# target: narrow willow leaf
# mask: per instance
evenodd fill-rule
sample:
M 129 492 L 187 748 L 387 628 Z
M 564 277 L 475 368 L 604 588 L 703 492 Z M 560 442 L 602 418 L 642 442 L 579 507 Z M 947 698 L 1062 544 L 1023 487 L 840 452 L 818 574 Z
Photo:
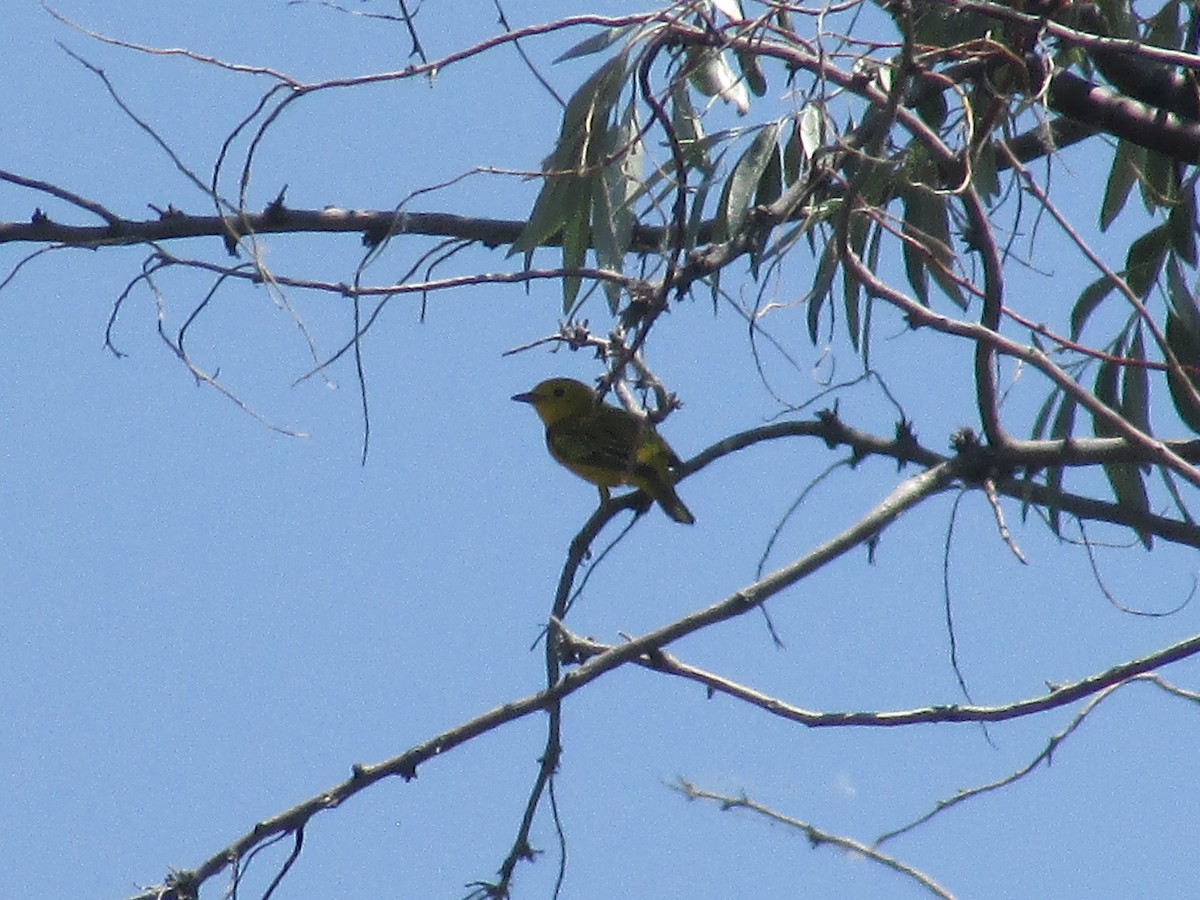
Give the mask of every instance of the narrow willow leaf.
M 767 83 L 759 62 L 758 54 L 738 49 L 735 53 L 744 81 L 753 95 L 759 97 L 764 96 L 767 90 Z
M 633 201 L 641 192 L 644 151 L 637 122 L 633 114 L 634 106 L 630 105 L 620 125 L 611 130 L 605 146 L 605 157 L 614 161 L 604 167 L 600 178 L 593 180 L 594 195 L 591 210 L 591 234 L 595 257 L 600 267 L 616 271 L 623 270 L 625 256 L 631 244 L 634 222 Z M 603 284 L 611 312 L 615 314 L 621 298 L 621 285 L 606 280 Z
M 864 366 L 869 369 L 871 365 L 871 327 L 874 304 L 872 295 L 868 293 L 865 298 L 861 332 L 861 346 L 860 353 Z M 883 228 L 877 225 L 871 231 L 871 236 L 869 240 L 866 261 L 868 269 L 873 272 L 878 271 L 882 247 Z
M 680 147 L 689 166 L 710 175 L 713 170 L 713 165 L 709 159 L 707 142 L 701 121 L 691 101 L 690 95 L 683 82 L 677 79 L 671 84 L 671 121 Z
M 1061 388 L 1056 388 L 1049 393 L 1035 417 L 1031 430 L 1031 439 L 1040 441 L 1044 437 L 1051 415 L 1055 410 L 1059 400 L 1063 395 Z
M 563 174 L 547 176 L 524 228 L 509 250 L 509 256 L 519 253 L 530 253 L 535 249 L 542 246 L 553 236 L 559 233 L 567 222 L 587 210 L 580 210 L 580 200 L 587 190 L 587 182 L 579 176 Z
M 980 147 L 973 164 L 971 172 L 973 186 L 985 202 L 999 196 L 1001 188 L 997 165 L 997 154 L 994 143 L 986 140 Z
M 1118 502 L 1129 510 L 1139 513 L 1146 513 L 1149 507 L 1145 486 L 1137 466 L 1130 464 L 1107 464 L 1102 467 Z M 1101 364 L 1093 390 L 1096 398 L 1118 413 L 1122 412 L 1118 392 L 1122 365 L 1112 359 L 1106 359 Z M 1093 416 L 1093 431 L 1098 437 L 1111 437 L 1115 432 L 1109 424 Z M 1119 341 L 1112 353 L 1117 358 L 1123 355 Z M 1140 534 L 1143 543 L 1149 548 L 1149 535 Z
M 1064 393 L 1059 407 L 1051 427 L 1049 438 L 1053 440 L 1062 441 L 1068 440 L 1073 434 L 1077 404 L 1074 398 Z M 1048 487 L 1054 492 L 1061 492 L 1065 466 L 1055 466 L 1048 468 L 1046 482 Z M 1060 534 L 1060 511 L 1056 506 L 1049 509 L 1050 526 L 1055 534 Z
M 1179 49 L 1182 44 L 1182 35 L 1179 23 L 1179 5 L 1178 0 L 1169 0 L 1159 11 L 1149 18 L 1145 41 L 1154 46 L 1172 49 Z
M 1074 425 L 1077 407 L 1077 401 L 1071 396 L 1063 392 L 1062 401 L 1057 411 L 1050 429 L 1049 440 L 1064 441 L 1070 439 L 1074 432 Z
M 860 348 L 861 313 L 860 308 L 861 280 L 847 267 L 842 267 L 843 287 L 843 307 L 846 320 L 846 329 L 852 345 L 857 353 Z M 859 258 L 863 259 L 871 224 L 870 218 L 866 216 L 852 216 L 849 223 L 848 243 L 850 248 Z
M 625 26 L 613 27 L 605 29 L 577 43 L 552 61 L 553 64 L 593 54 L 602 51 L 618 41 L 632 30 L 634 26 L 627 25 Z
M 1176 509 L 1185 523 L 1189 525 L 1194 525 L 1195 521 L 1187 507 L 1184 498 L 1177 485 L 1176 480 L 1170 470 L 1159 467 L 1158 473 L 1174 503 Z
M 1121 366 L 1110 357 L 1101 362 L 1093 388 L 1096 398 L 1115 412 L 1120 412 L 1120 406 L 1118 392 Z M 1093 433 L 1101 437 L 1110 437 L 1114 435 L 1114 430 L 1107 422 L 1093 415 Z M 1119 343 L 1113 350 L 1113 357 L 1119 357 L 1121 353 L 1121 347 Z
M 612 111 L 624 82 L 627 66 L 626 54 L 620 54 L 607 62 L 582 85 L 571 97 L 564 112 L 560 138 L 552 162 L 552 168 L 563 170 L 580 167 L 600 156 L 594 148 L 603 140 Z
M 905 265 L 909 280 L 924 305 L 928 305 L 928 275 L 932 276 L 944 293 L 961 308 L 966 308 L 966 302 L 952 274 L 956 257 L 950 242 L 948 204 L 945 197 L 918 187 L 910 187 L 903 192 L 905 211 L 903 232 L 925 248 L 925 252 L 905 241 Z
M 913 5 L 919 11 L 916 17 L 915 39 L 917 43 L 940 47 L 951 47 L 982 39 L 995 24 L 994 20 L 974 12 L 966 11 L 953 7 L 940 7 L 934 4 Z M 906 31 L 910 26 L 902 19 L 897 17 L 897 25 Z M 902 8 L 898 2 L 895 7 Z
M 839 264 L 839 260 L 834 242 L 830 241 L 826 246 L 814 278 L 813 286 L 803 301 L 808 304 L 807 321 L 810 339 L 815 345 L 818 341 L 820 313 L 823 305 L 828 295 Z
M 778 144 L 774 142 L 769 149 L 767 164 L 759 181 L 755 195 L 755 206 L 768 206 L 779 198 L 782 192 L 783 171 L 782 166 L 782 154 Z
M 1130 464 L 1110 464 L 1103 467 L 1118 503 L 1127 509 L 1139 514 L 1147 514 L 1149 510 L 1149 500 L 1141 473 L 1137 466 Z M 1147 533 L 1138 531 L 1138 537 L 1147 549 L 1152 549 L 1151 536 Z
M 755 194 L 755 206 L 768 206 L 780 197 L 782 190 L 782 154 L 779 145 L 775 143 L 771 145 L 767 163 L 758 184 Z M 757 236 L 755 243 L 750 252 L 751 276 L 757 281 L 760 261 L 767 241 L 770 236 L 770 230 L 763 228 Z
M 708 197 L 715 183 L 714 178 L 710 176 L 704 178 L 693 190 L 689 215 L 685 233 L 684 244 L 685 249 L 690 250 L 694 248 L 698 242 L 700 230 L 703 226 Z M 726 151 L 722 150 L 714 162 L 714 168 L 719 165 L 724 156 Z M 713 233 L 713 239 L 718 240 L 715 236 L 718 227 L 714 224 Z
M 1153 213 L 1165 206 L 1170 207 L 1175 205 L 1177 198 L 1177 173 L 1174 159 L 1161 152 L 1150 150 L 1146 152 L 1146 163 L 1143 177 L 1139 182 L 1143 203 L 1148 212 Z
M 624 81 L 627 61 L 622 53 L 606 63 L 583 84 L 570 99 L 564 112 L 559 140 L 546 165 L 548 174 L 524 228 L 510 249 L 509 255 L 531 252 L 559 232 L 585 227 L 590 219 L 590 204 L 593 193 L 593 181 L 599 178 L 609 120 Z
M 1170 258 L 1167 267 L 1167 293 L 1171 310 L 1181 321 L 1191 335 L 1200 338 L 1200 309 L 1195 296 L 1188 287 L 1182 271 L 1176 259 Z
M 1101 206 L 1100 227 L 1102 231 L 1106 230 L 1125 206 L 1130 191 L 1145 163 L 1146 152 L 1144 148 L 1125 140 L 1119 140 L 1117 146 Z
M 1163 265 L 1170 244 L 1168 227 L 1164 224 L 1153 229 L 1137 239 L 1131 244 L 1127 256 L 1125 279 L 1130 289 L 1140 298 L 1145 298 L 1157 280 Z
M 632 230 L 632 223 L 623 228 L 624 221 L 629 218 L 621 209 L 613 207 L 617 198 L 606 183 L 606 178 L 592 182 L 595 193 L 591 208 L 591 243 L 598 267 L 618 271 L 623 268 L 624 252 L 622 246 L 626 246 Z M 621 296 L 620 285 L 606 280 L 603 285 L 611 315 L 615 314 L 620 304 Z
M 804 169 L 804 155 L 800 140 L 798 123 L 792 130 L 784 146 L 783 157 L 783 181 L 786 186 L 791 186 L 799 181 L 801 173 Z
M 1105 275 L 1090 284 L 1081 292 L 1072 309 L 1070 319 L 1070 340 L 1078 340 L 1089 316 L 1114 289 L 1116 285 L 1112 279 Z
M 1134 37 L 1137 33 L 1130 3 L 1126 0 L 1098 0 L 1097 4 L 1113 35 L 1117 37 Z
M 1200 367 L 1200 332 L 1192 331 L 1184 321 L 1172 310 L 1168 314 L 1165 332 L 1167 342 L 1175 356 L 1183 366 Z M 1168 370 L 1168 387 L 1172 402 L 1182 422 L 1194 433 L 1200 434 L 1200 406 L 1182 381 L 1182 377 Z M 1188 371 L 1187 376 L 1192 386 L 1200 389 L 1200 375 Z
M 805 161 L 811 160 L 816 153 L 826 143 L 826 115 L 823 107 L 815 103 L 808 103 L 801 112 L 798 124 L 798 131 Z
M 929 306 L 928 277 L 924 256 L 920 249 L 905 241 L 902 247 L 902 254 L 906 277 L 915 294 L 918 301 L 925 306 Z M 909 230 L 906 224 L 905 233 Z
M 1185 184 L 1180 186 L 1176 203 L 1172 208 L 1168 216 L 1168 226 L 1171 237 L 1171 244 L 1177 255 L 1194 268 L 1198 260 L 1196 240 L 1197 216 L 1194 180 L 1190 180 Z
M 581 215 L 570 220 L 564 224 L 562 235 L 562 247 L 563 267 L 567 269 L 575 269 L 583 267 L 589 242 L 589 231 L 587 217 Z M 581 284 L 581 277 L 577 275 L 569 275 L 563 278 L 563 315 L 571 315 Z
M 1121 383 L 1121 410 L 1124 417 L 1137 428 L 1146 433 L 1150 433 L 1149 388 L 1149 379 L 1141 327 L 1135 331 L 1124 357 L 1129 361 L 1123 367 Z
M 749 211 L 752 199 L 756 193 L 763 175 L 772 159 L 778 152 L 777 142 L 782 126 L 782 122 L 773 122 L 760 129 L 753 142 L 736 164 L 727 182 L 727 190 L 723 197 L 723 216 L 726 239 L 734 234 L 741 228 Z

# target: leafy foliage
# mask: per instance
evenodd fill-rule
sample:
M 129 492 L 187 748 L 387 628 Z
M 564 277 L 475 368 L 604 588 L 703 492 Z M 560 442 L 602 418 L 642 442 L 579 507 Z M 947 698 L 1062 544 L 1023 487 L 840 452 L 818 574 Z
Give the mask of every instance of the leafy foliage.
M 980 8 L 965 13 L 933 0 L 908 5 L 880 0 L 883 19 L 855 3 L 829 15 L 828 34 L 839 33 L 833 22 L 844 16 L 856 50 L 832 57 L 814 51 L 786 9 L 774 8 L 746 20 L 728 4 L 680 4 L 681 17 L 603 31 L 575 46 L 564 58 L 620 47 L 575 94 L 564 116 L 562 136 L 548 161 L 546 182 L 515 250 L 529 252 L 561 229 L 564 266 L 579 267 L 587 247 L 583 222 L 589 222 L 597 265 L 618 270 L 635 226 L 658 227 L 678 237 L 662 246 L 660 305 L 706 281 L 715 300 L 729 262 L 745 255 L 753 280 L 778 277 L 796 242 L 808 242 L 814 262 L 809 289 L 798 298 L 810 342 L 826 340 L 835 322 L 865 367 L 878 317 L 863 314 L 883 298 L 910 323 L 944 323 L 946 316 L 965 315 L 1002 335 L 1001 320 L 1043 322 L 1048 311 L 1040 306 L 1027 315 L 1006 294 L 999 261 L 1012 257 L 1017 235 L 1045 231 L 1050 218 L 1065 222 L 1025 163 L 1057 153 L 1056 135 L 1076 136 L 1059 106 L 1075 121 L 1090 112 L 1095 121 L 1082 136 L 1109 131 L 1116 137 L 1096 214 L 1102 233 L 1120 218 L 1149 221 L 1118 267 L 1106 268 L 1077 231 L 1066 231 L 1083 264 L 1099 264 L 1100 272 L 1079 294 L 1061 330 L 1036 330 L 1030 337 L 1053 342 L 1044 356 L 1050 387 L 1032 432 L 1059 441 L 1075 438 L 1076 410 L 1085 405 L 1097 438 L 1126 438 L 1113 424 L 1114 412 L 1150 442 L 1154 394 L 1168 398 L 1180 425 L 1194 431 L 1200 408 L 1192 386 L 1200 348 L 1185 285 L 1197 277 L 1195 183 L 1153 104 L 1161 99 L 1177 116 L 1185 100 L 1161 95 L 1164 89 L 1186 94 L 1189 76 L 1168 61 L 1109 49 L 1102 39 L 1134 36 L 1144 45 L 1182 53 L 1195 33 L 1196 10 L 1170 1 L 1144 17 L 1124 4 L 1059 8 L 1049 27 L 1057 45 L 1036 42 L 1040 20 L 1019 12 Z M 1151 503 L 1137 465 L 1107 463 L 1103 467 L 1118 505 L 1138 517 Z M 1094 91 L 1080 104 L 1077 85 L 1098 74 L 1129 95 L 1111 106 Z M 756 104 L 784 86 L 792 111 L 754 123 L 747 121 Z M 620 310 L 623 287 L 606 283 L 610 312 L 648 328 L 655 320 Z M 986 385 L 979 386 L 982 421 L 1004 421 Z M 1047 487 L 1062 491 L 1063 468 L 1050 466 L 1043 475 Z M 564 280 L 564 310 L 573 308 L 579 280 Z M 580 134 L 590 129 L 605 134 L 592 153 Z M 1069 397 L 1062 383 L 1094 371 Z M 838 310 L 827 303 L 840 273 L 842 288 Z M 1127 206 L 1135 188 L 1142 201 L 1140 212 Z M 653 135 L 666 152 L 652 160 Z M 720 114 L 721 103 L 737 113 L 736 122 Z M 643 155 L 652 174 L 638 182 Z M 623 112 L 612 115 L 616 96 L 624 96 Z

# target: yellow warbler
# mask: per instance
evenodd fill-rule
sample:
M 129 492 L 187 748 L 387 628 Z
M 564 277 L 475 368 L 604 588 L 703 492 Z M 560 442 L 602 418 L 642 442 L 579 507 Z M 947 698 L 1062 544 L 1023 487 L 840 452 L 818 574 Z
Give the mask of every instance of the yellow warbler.
M 599 403 L 593 390 L 579 381 L 565 378 L 552 378 L 537 385 L 531 391 L 513 396 L 512 400 L 531 404 L 546 427 L 545 437 L 549 451 L 555 460 L 575 474 L 598 487 L 603 504 L 609 501 L 609 487 L 625 484 L 639 488 L 655 500 L 675 522 L 694 524 L 694 517 L 676 494 L 669 468 L 680 464 L 680 460 L 650 423 L 621 408 Z

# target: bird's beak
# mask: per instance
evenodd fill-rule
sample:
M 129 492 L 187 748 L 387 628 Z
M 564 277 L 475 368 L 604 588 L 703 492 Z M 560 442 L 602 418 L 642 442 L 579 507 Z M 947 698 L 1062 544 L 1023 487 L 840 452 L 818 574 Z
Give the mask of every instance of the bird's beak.
M 514 401 L 526 403 L 533 403 L 535 399 L 533 392 L 525 392 L 513 396 L 510 398 Z

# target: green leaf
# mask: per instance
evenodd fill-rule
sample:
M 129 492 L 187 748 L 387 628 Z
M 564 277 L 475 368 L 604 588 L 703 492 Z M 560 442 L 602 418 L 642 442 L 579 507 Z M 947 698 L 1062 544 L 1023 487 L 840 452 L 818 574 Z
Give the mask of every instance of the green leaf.
M 625 257 L 631 245 L 635 222 L 634 203 L 649 187 L 643 177 L 645 150 L 634 105 L 630 103 L 618 125 L 607 132 L 602 148 L 602 159 L 608 162 L 602 166 L 600 177 L 592 181 L 594 193 L 591 215 L 591 242 L 597 262 L 601 267 L 619 272 L 623 270 Z M 611 314 L 615 314 L 621 302 L 621 285 L 606 280 L 603 285 Z
M 1077 403 L 1076 399 L 1064 392 L 1061 402 L 1050 429 L 1049 440 L 1064 441 L 1070 439 L 1073 434 Z
M 1089 316 L 1111 292 L 1115 289 L 1116 285 L 1112 279 L 1105 275 L 1090 284 L 1081 292 L 1072 309 L 1070 320 L 1070 339 L 1077 341 Z
M 1183 366 L 1200 367 L 1200 332 L 1193 331 L 1181 317 L 1173 310 L 1168 313 L 1165 334 L 1167 342 L 1175 356 Z M 1172 402 L 1182 422 L 1194 433 L 1200 434 L 1200 404 L 1193 397 L 1182 377 L 1174 372 L 1167 371 L 1168 387 Z M 1186 376 L 1192 387 L 1200 389 L 1200 375 L 1189 371 Z
M 1098 0 L 1098 4 L 1111 35 L 1118 37 L 1135 38 L 1136 31 L 1131 8 L 1128 0 Z
M 1113 358 L 1108 358 L 1101 362 L 1093 388 L 1095 397 L 1115 412 L 1120 412 L 1120 404 L 1118 396 L 1119 379 L 1121 367 Z M 1115 433 L 1113 428 L 1100 418 L 1093 416 L 1093 433 L 1101 437 L 1112 437 Z M 1112 357 L 1120 357 L 1121 353 L 1121 346 L 1119 341 L 1112 353 Z
M 699 233 L 704 221 L 708 197 L 715 182 L 712 177 L 705 177 L 693 190 L 691 202 L 692 203 L 685 232 L 684 247 L 688 250 L 693 249 L 696 245 Z M 719 164 L 726 152 L 722 150 L 714 164 Z M 716 229 L 714 226 L 714 241 Z
M 1103 467 L 1119 505 L 1140 514 L 1147 514 L 1149 510 L 1149 501 L 1142 475 L 1136 465 L 1128 464 L 1108 464 Z M 1138 531 L 1138 536 L 1147 550 L 1152 549 L 1152 542 L 1150 534 Z
M 1127 361 L 1123 368 L 1121 390 L 1121 410 L 1124 417 L 1137 428 L 1146 433 L 1150 434 L 1149 392 L 1149 379 L 1141 327 L 1135 329 L 1135 333 L 1125 354 Z
M 1127 256 L 1125 279 L 1130 289 L 1140 298 L 1146 298 L 1158 277 L 1170 245 L 1168 226 L 1164 223 L 1141 236 L 1131 244 Z
M 1143 203 L 1148 212 L 1153 213 L 1163 206 L 1174 206 L 1178 190 L 1176 164 L 1174 159 L 1158 151 L 1147 151 L 1144 176 L 1139 183 Z
M 1168 261 L 1167 272 L 1167 294 L 1171 310 L 1181 321 L 1191 335 L 1200 340 L 1200 308 L 1197 304 L 1196 298 L 1188 287 L 1182 271 L 1176 259 L 1171 257 Z
M 950 7 L 942 7 L 932 4 L 913 5 L 917 12 L 915 35 L 916 43 L 940 47 L 951 47 L 984 38 L 988 31 L 994 25 L 994 21 L 978 13 Z M 902 18 L 897 18 L 897 27 L 907 30 L 906 24 Z M 908 4 L 894 3 L 897 9 L 902 8 Z
M 589 231 L 586 216 L 578 216 L 565 223 L 562 234 L 562 247 L 563 267 L 567 269 L 575 269 L 583 267 L 589 242 Z M 569 275 L 563 278 L 563 315 L 568 315 L 572 312 L 581 284 L 581 277 L 577 275 Z
M 819 321 L 821 309 L 830 292 L 831 286 L 840 261 L 836 251 L 836 245 L 831 240 L 826 245 L 816 272 L 812 288 L 802 302 L 808 303 L 807 318 L 808 329 L 811 341 L 816 345 L 819 335 Z
M 1140 471 L 1135 464 L 1105 464 L 1103 468 L 1118 503 L 1130 510 L 1140 513 L 1148 512 L 1148 499 Z M 1101 363 L 1094 388 L 1095 397 L 1117 413 L 1123 413 L 1118 395 L 1118 387 L 1122 368 L 1121 364 L 1112 359 L 1106 359 Z M 1100 437 L 1109 437 L 1115 434 L 1113 428 L 1097 417 L 1093 416 L 1093 432 Z M 1113 349 L 1113 357 L 1119 357 L 1123 353 L 1119 342 Z M 1149 535 L 1139 534 L 1140 538 L 1149 550 Z
M 1179 5 L 1178 0 L 1169 0 L 1159 11 L 1149 18 L 1145 41 L 1155 46 L 1178 50 L 1182 44 L 1182 36 L 1179 24 Z
M 782 190 L 782 166 L 781 151 L 777 143 L 772 144 L 766 167 L 759 181 L 755 194 L 755 207 L 768 206 L 780 197 Z M 751 276 L 757 280 L 759 264 L 763 250 L 770 235 L 770 229 L 762 228 L 750 252 Z
M 847 267 L 842 267 L 843 287 L 843 306 L 846 319 L 846 329 L 852 345 L 857 352 L 860 348 L 861 313 L 860 308 L 861 283 L 858 277 Z M 866 216 L 851 216 L 849 223 L 848 244 L 851 250 L 861 259 L 863 258 L 872 220 Z
M 865 367 L 869 368 L 871 364 L 871 330 L 872 312 L 874 308 L 872 296 L 868 294 L 865 301 L 862 327 L 861 332 L 861 349 L 860 353 Z M 877 225 L 872 230 L 868 245 L 866 261 L 869 271 L 878 271 L 881 253 L 883 228 Z
M 764 96 L 767 90 L 767 83 L 759 63 L 758 55 L 749 51 L 737 50 L 735 54 L 744 80 L 752 93 L 758 97 Z
M 811 160 L 818 150 L 826 143 L 827 119 L 824 108 L 816 103 L 808 103 L 801 112 L 798 123 L 798 132 L 804 159 Z
M 1100 227 L 1102 231 L 1107 229 L 1124 207 L 1131 189 L 1145 165 L 1146 149 L 1125 140 L 1119 140 L 1101 206 Z
M 766 166 L 759 181 L 755 195 L 755 206 L 768 206 L 780 197 L 782 190 L 782 155 L 778 144 L 773 143 L 770 147 Z
M 797 183 L 804 168 L 804 157 L 799 135 L 799 128 L 797 123 L 797 127 L 793 128 L 785 144 L 783 154 L 783 183 L 788 186 Z
M 984 141 L 980 147 L 972 167 L 971 173 L 973 186 L 985 202 L 999 196 L 1001 188 L 996 160 L 997 155 L 994 143 L 990 141 Z
M 1190 180 L 1185 184 L 1180 186 L 1175 204 L 1168 215 L 1168 226 L 1171 238 L 1171 244 L 1176 253 L 1191 266 L 1195 267 L 1198 261 L 1196 241 L 1197 215 L 1195 193 L 1195 180 Z
M 1170 470 L 1159 467 L 1158 473 L 1164 485 L 1183 521 L 1189 525 L 1195 525 L 1195 520 L 1187 508 L 1184 498 L 1177 485 L 1175 479 Z
M 689 93 L 682 81 L 677 80 L 672 83 L 670 90 L 671 104 L 671 121 L 680 147 L 689 166 L 706 174 L 710 174 L 714 170 L 708 155 L 708 145 L 700 118 L 696 112 Z
M 957 284 L 951 276 L 956 257 L 950 241 L 947 199 L 927 189 L 911 186 L 902 192 L 905 209 L 903 233 L 913 240 L 904 242 L 904 263 L 909 282 L 923 304 L 928 306 L 928 276 L 932 275 L 945 294 L 961 308 L 966 308 L 966 303 Z M 913 246 L 915 240 L 919 246 Z
M 569 222 L 587 218 L 591 181 L 576 175 L 548 175 L 523 230 L 511 247 L 508 256 L 520 253 L 530 253 L 535 249 L 546 244 L 550 238 L 560 233 Z
M 554 64 L 600 52 L 618 41 L 633 29 L 632 24 L 604 29 L 597 33 L 577 43 L 552 61 Z
M 593 183 L 600 178 L 609 119 L 624 82 L 626 71 L 625 55 L 621 54 L 606 63 L 583 84 L 570 99 L 564 112 L 558 143 L 545 165 L 547 172 L 545 181 L 524 228 L 510 249 L 508 256 L 523 252 L 527 254 L 544 245 L 556 234 L 572 229 L 577 233 L 589 223 Z
M 1148 511 L 1148 498 L 1138 466 L 1130 464 L 1105 464 L 1103 468 L 1119 504 L 1135 512 L 1144 513 Z M 1122 406 L 1118 394 L 1122 365 L 1113 359 L 1106 359 L 1101 364 L 1094 387 L 1094 393 L 1097 399 L 1116 412 L 1123 414 Z M 1110 437 L 1115 434 L 1114 429 L 1098 417 L 1093 416 L 1093 432 L 1100 437 Z M 1124 355 L 1119 341 L 1111 353 L 1115 358 Z M 1141 533 L 1142 540 L 1149 550 L 1149 536 Z
M 1035 417 L 1031 430 L 1031 439 L 1040 440 L 1044 437 L 1051 413 L 1055 410 L 1057 402 L 1064 394 L 1061 388 L 1054 388 L 1048 395 Z
M 582 85 L 570 99 L 564 112 L 559 141 L 552 159 L 551 168 L 563 170 L 582 167 L 598 160 L 601 155 L 600 147 L 613 109 L 624 83 L 627 67 L 626 54 L 620 54 L 607 62 Z
M 753 142 L 736 164 L 726 184 L 718 214 L 718 240 L 727 240 L 741 228 L 749 211 L 751 200 L 755 195 L 764 174 L 772 159 L 778 152 L 777 142 L 782 126 L 782 122 L 773 122 L 760 129 Z
M 1049 440 L 1066 441 L 1073 435 L 1077 402 L 1074 398 L 1064 392 L 1061 402 L 1050 429 Z M 1046 484 L 1053 492 L 1061 492 L 1065 466 L 1054 466 L 1047 469 Z M 1052 506 L 1049 510 L 1050 527 L 1055 534 L 1060 534 L 1060 509 Z
M 918 301 L 925 306 L 929 307 L 928 275 L 925 263 L 924 255 L 920 249 L 905 241 L 902 246 L 902 254 L 906 277 L 915 294 Z M 909 230 L 906 222 L 904 230 L 907 234 Z
M 632 104 L 619 126 L 610 130 L 605 147 L 605 157 L 615 160 L 604 168 L 599 179 L 593 181 L 594 196 L 591 211 L 591 238 L 597 263 L 600 267 L 622 272 L 626 253 L 630 247 L 635 219 L 632 204 L 642 191 L 642 172 L 644 149 Z M 621 286 L 606 280 L 603 284 L 611 312 L 615 314 L 621 299 Z

